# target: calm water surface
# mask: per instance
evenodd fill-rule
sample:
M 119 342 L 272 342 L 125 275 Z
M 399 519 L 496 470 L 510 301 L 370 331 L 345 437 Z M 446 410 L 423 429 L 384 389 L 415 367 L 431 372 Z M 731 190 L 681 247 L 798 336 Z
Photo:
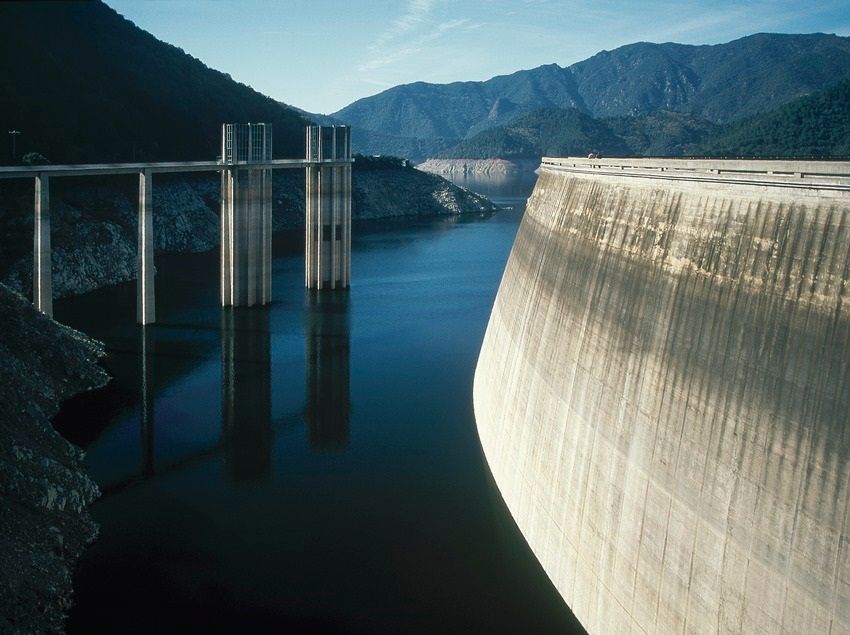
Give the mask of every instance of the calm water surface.
M 75 574 L 76 601 L 68 628 L 73 633 L 232 632 L 511 632 L 524 633 L 581 631 L 524 542 L 492 481 L 477 439 L 471 397 L 474 366 L 498 283 L 530 189 L 527 182 L 464 183 L 514 207 L 490 217 L 355 228 L 352 286 L 349 292 L 312 296 L 304 292 L 300 236 L 278 239 L 274 264 L 274 302 L 269 308 L 222 310 L 218 305 L 217 255 L 158 257 L 158 324 L 143 329 L 134 324 L 134 285 L 122 285 L 56 304 L 57 317 L 105 341 L 109 352 L 105 364 L 115 379 L 110 387 L 68 405 L 57 420 L 58 429 L 88 450 L 86 465 L 105 493 L 91 510 L 102 531 L 99 539 L 84 555 Z

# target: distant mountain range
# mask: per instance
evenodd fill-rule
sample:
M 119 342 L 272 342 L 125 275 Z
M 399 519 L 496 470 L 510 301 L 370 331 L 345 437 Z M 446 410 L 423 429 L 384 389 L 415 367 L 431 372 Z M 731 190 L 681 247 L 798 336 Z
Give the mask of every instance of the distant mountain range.
M 815 94 L 796 99 L 774 110 L 725 125 L 715 124 L 688 114 L 663 111 L 641 116 L 595 119 L 575 109 L 541 109 L 523 116 L 508 125 L 491 128 L 433 156 L 438 159 L 538 159 L 542 156 L 574 156 L 596 151 L 605 155 L 669 156 L 850 156 L 850 78 Z
M 793 99 L 819 91 L 850 75 L 850 38 L 821 34 L 796 35 L 756 34 L 724 44 L 696 46 L 668 43 L 636 43 L 601 53 L 565 68 L 552 64 L 478 82 L 431 84 L 420 82 L 394 87 L 372 97 L 361 99 L 333 114 L 332 118 L 352 124 L 360 136 L 358 150 L 367 153 L 393 153 L 395 149 L 407 149 L 414 161 L 433 155 L 432 142 L 444 147 L 452 140 L 459 142 L 489 129 L 514 123 L 530 113 L 570 109 L 595 119 L 618 117 L 640 117 L 662 112 L 687 114 L 690 127 L 709 128 L 711 124 L 725 124 L 777 108 Z M 666 123 L 676 125 L 685 122 L 661 114 Z M 661 121 L 643 120 L 653 126 Z

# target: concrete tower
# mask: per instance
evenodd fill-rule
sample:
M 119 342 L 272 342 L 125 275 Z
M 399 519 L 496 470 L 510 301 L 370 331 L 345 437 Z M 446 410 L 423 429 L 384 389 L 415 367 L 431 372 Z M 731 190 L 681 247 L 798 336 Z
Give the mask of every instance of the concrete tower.
M 221 198 L 221 296 L 222 306 L 251 306 L 268 304 L 271 300 L 271 254 L 272 250 L 271 197 L 271 169 L 255 166 L 272 160 L 272 124 L 250 124 L 224 124 L 222 128 L 222 160 L 228 167 L 222 171 Z
M 351 142 L 349 126 L 309 126 L 307 130 L 307 161 L 312 163 L 307 167 L 306 182 L 306 221 L 305 286 L 311 289 L 331 289 L 348 288 L 350 283 L 351 237 Z

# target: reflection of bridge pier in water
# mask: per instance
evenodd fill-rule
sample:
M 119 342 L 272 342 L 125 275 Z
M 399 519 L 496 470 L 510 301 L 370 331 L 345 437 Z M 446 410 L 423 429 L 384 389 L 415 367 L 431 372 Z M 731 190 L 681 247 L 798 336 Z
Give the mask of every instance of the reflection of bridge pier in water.
M 228 476 L 234 480 L 255 480 L 269 476 L 271 471 L 271 383 L 269 313 L 265 308 L 222 308 L 221 321 L 222 359 L 222 427 L 225 450 L 225 463 Z
M 350 342 L 349 312 L 348 308 L 349 296 L 347 289 L 336 290 L 307 291 L 305 304 L 306 312 L 305 334 L 306 364 L 306 416 L 310 445 L 321 450 L 347 446 L 349 439 L 350 396 L 349 391 Z
M 154 366 L 155 362 L 155 341 L 152 327 L 143 326 L 140 328 L 139 345 L 140 364 L 139 369 L 141 438 L 142 460 L 142 474 L 147 477 L 155 473 L 154 464 L 155 380 Z

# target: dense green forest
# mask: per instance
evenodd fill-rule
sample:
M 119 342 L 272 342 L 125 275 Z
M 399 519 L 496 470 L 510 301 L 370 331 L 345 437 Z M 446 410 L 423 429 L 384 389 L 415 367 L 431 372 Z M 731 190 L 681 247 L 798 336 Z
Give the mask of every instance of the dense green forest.
M 700 153 L 713 156 L 847 156 L 850 152 L 850 79 L 841 82 L 833 87 L 810 96 L 801 98 L 770 112 L 734 123 L 704 140 L 699 149 Z
M 609 155 L 679 155 L 688 153 L 709 134 L 720 127 L 690 115 L 664 111 L 645 116 L 595 119 L 573 108 L 567 109 L 542 109 L 520 118 L 506 126 L 486 130 L 437 155 L 437 158 L 464 158 L 481 159 L 494 158 L 513 159 L 546 156 L 585 155 L 591 152 Z
M 303 157 L 305 117 L 206 65 L 195 58 L 141 30 L 101 2 L 0 3 L 0 22 L 3 26 L 3 37 L 0 41 L 0 125 L 3 131 L 20 130 L 16 143 L 17 162 L 28 152 L 39 152 L 53 162 L 214 159 L 220 152 L 220 125 L 225 122 L 264 121 L 274 124 L 274 153 L 276 157 Z M 5 137 L 0 162 L 9 163 L 11 159 L 11 140 Z

